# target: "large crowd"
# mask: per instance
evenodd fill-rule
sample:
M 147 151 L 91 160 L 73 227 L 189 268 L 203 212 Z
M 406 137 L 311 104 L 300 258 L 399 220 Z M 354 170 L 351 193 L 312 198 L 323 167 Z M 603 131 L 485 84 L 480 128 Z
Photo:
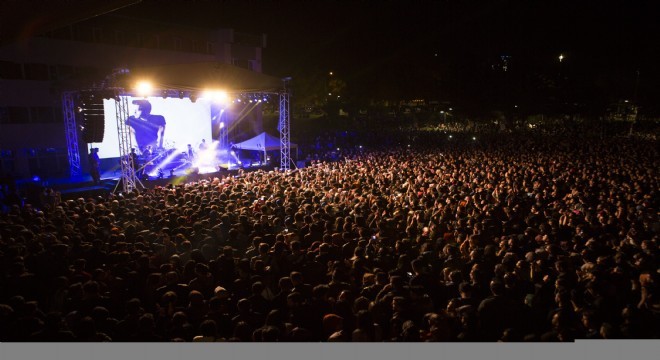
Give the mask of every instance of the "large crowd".
M 558 136 L 499 135 L 489 139 L 466 136 L 450 139 L 444 132 L 407 132 L 403 141 L 391 141 L 383 148 L 354 139 L 350 147 L 334 149 L 333 161 L 312 161 L 308 167 L 286 173 L 260 171 L 120 194 L 64 201 L 49 195 L 39 204 L 11 204 L 0 218 L 0 341 L 137 341 L 343 342 L 420 341 L 571 341 L 578 339 L 660 338 L 660 300 L 658 264 L 659 218 L 658 142 L 618 138 L 593 139 Z

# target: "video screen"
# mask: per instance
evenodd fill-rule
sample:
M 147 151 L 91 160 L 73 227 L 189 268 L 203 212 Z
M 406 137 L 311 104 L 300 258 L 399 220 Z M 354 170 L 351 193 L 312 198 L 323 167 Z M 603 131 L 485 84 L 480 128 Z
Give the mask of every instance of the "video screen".
M 155 152 L 174 149 L 181 152 L 186 151 L 188 143 L 197 148 L 203 139 L 208 142 L 212 138 L 211 102 L 200 98 L 194 104 L 189 98 L 132 97 L 128 96 L 129 116 L 126 122 L 131 133 L 133 147 L 141 154 L 147 151 Z M 110 100 L 104 100 L 105 132 L 103 142 L 91 145 L 98 148 L 100 159 L 120 157 L 117 128 L 115 100 Z

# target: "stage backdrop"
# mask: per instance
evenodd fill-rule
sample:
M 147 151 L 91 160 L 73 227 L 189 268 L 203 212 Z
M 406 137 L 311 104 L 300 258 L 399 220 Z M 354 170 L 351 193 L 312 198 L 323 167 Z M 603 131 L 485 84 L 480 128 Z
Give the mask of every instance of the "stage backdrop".
M 182 99 L 174 98 L 148 97 L 128 97 L 129 111 L 130 115 L 134 116 L 134 109 L 138 106 L 133 104 L 133 100 L 147 100 L 151 105 L 151 115 L 160 115 L 164 117 L 166 125 L 163 140 L 163 147 L 167 149 L 174 148 L 178 151 L 186 151 L 187 144 L 191 144 L 196 150 L 203 139 L 208 143 L 212 138 L 211 104 L 209 100 L 199 99 L 193 103 L 187 98 Z M 102 143 L 91 144 L 95 147 L 99 147 L 99 158 L 119 158 L 119 150 L 115 106 L 115 100 L 104 100 L 105 126 L 105 135 Z M 135 138 L 132 145 L 136 148 Z

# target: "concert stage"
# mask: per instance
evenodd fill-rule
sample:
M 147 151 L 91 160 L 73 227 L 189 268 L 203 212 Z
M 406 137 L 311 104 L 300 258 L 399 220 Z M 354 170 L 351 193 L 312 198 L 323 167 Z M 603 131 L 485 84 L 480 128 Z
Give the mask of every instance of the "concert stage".
M 192 175 L 206 175 L 226 173 L 240 169 L 266 168 L 275 163 L 283 170 L 289 170 L 292 162 L 290 136 L 288 78 L 279 79 L 252 72 L 231 68 L 239 77 L 228 83 L 226 66 L 215 63 L 197 63 L 177 66 L 171 65 L 127 69 L 121 68 L 113 70 L 100 85 L 94 84 L 88 88 L 64 92 L 62 96 L 71 179 L 90 171 L 105 181 L 115 179 L 115 187 L 125 192 L 144 187 L 141 183 L 171 179 L 188 178 Z M 264 108 L 279 109 L 278 138 L 263 133 L 246 141 L 246 136 L 263 130 L 262 113 Z M 79 189 L 89 191 L 103 190 L 81 181 Z
M 121 182 L 121 172 L 118 166 L 102 169 L 100 182 L 96 185 L 89 174 L 72 177 L 58 178 L 36 178 L 17 182 L 18 187 L 24 195 L 26 202 L 33 204 L 40 204 L 42 195 L 45 189 L 52 189 L 60 194 L 62 200 L 85 198 L 94 198 L 100 196 L 106 196 L 110 193 L 121 193 L 123 189 Z M 243 172 L 249 172 L 261 170 L 269 171 L 275 169 L 275 164 L 264 164 L 246 161 L 241 167 L 235 164 L 226 165 L 217 169 L 203 171 L 191 166 L 183 166 L 171 172 L 163 173 L 162 177 L 154 176 L 144 173 L 138 180 L 137 190 L 141 191 L 159 186 L 163 187 L 170 184 L 177 185 L 204 180 L 211 180 L 215 178 L 223 178 L 229 176 L 236 176 Z

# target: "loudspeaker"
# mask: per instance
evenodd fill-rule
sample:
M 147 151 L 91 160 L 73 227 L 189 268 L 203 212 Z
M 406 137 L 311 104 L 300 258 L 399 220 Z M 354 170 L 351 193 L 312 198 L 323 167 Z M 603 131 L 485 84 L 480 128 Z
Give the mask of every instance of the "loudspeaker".
M 79 112 L 81 116 L 81 120 L 82 138 L 85 143 L 98 143 L 102 142 L 104 137 L 105 121 L 103 102 L 103 95 L 92 93 L 82 93 L 79 98 L 80 102 L 79 108 Z

